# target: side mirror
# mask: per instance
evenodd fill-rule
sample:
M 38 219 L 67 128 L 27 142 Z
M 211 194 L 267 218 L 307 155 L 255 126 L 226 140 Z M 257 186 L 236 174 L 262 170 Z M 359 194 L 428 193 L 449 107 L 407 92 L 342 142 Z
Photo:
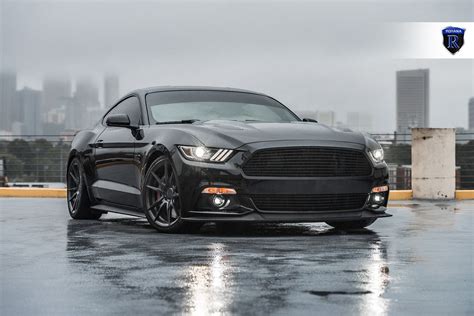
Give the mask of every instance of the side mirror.
M 130 121 L 129 116 L 126 114 L 112 114 L 107 117 L 106 121 L 106 125 L 109 126 L 119 127 L 134 128 L 131 124 Z
M 318 123 L 318 121 L 314 119 L 308 118 L 303 118 L 302 120 L 305 122 L 309 122 Z

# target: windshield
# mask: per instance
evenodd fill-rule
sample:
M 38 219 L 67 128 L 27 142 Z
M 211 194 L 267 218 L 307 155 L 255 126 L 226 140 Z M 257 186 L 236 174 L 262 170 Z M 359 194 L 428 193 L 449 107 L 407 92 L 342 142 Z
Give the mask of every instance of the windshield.
M 146 96 L 146 101 L 151 117 L 152 123 L 179 122 L 191 122 L 195 120 L 225 120 L 248 121 L 277 122 L 283 122 L 300 121 L 296 116 L 281 104 L 269 97 L 255 94 L 236 92 L 196 90 L 194 91 L 168 91 L 151 93 Z

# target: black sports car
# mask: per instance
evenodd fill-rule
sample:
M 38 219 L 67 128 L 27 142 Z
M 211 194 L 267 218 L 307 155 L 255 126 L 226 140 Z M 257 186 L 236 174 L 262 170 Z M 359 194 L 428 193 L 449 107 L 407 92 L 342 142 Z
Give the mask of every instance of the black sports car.
M 184 231 L 206 222 L 325 222 L 337 228 L 347 229 L 367 227 L 378 218 L 391 216 L 385 212 L 388 198 L 388 173 L 381 146 L 371 138 L 359 133 L 333 129 L 309 119 L 302 119 L 272 97 L 256 92 L 225 88 L 195 87 L 158 87 L 132 91 L 115 104 L 92 130 L 81 131 L 74 137 L 67 167 L 68 206 L 71 217 L 78 219 L 97 219 L 104 213 L 113 212 L 146 217 L 152 226 L 162 232 Z

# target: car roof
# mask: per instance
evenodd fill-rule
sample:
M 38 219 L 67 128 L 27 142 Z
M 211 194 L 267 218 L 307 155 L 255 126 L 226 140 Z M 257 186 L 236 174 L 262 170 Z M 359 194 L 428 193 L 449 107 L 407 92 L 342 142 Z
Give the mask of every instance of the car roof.
M 248 93 L 262 95 L 266 95 L 261 93 L 253 91 L 243 89 L 239 89 L 227 87 L 223 87 L 201 86 L 154 86 L 156 87 L 151 87 L 140 89 L 135 90 L 136 93 L 143 95 L 154 92 L 173 91 L 214 91 L 235 92 Z

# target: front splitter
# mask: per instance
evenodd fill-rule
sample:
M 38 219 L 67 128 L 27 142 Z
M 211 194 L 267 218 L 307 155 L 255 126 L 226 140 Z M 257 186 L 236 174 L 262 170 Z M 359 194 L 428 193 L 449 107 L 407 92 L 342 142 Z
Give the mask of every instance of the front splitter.
M 360 210 L 354 211 L 342 211 L 320 212 L 300 212 L 288 213 L 276 212 L 272 213 L 268 212 L 264 213 L 255 211 L 241 215 L 239 214 L 215 214 L 218 212 L 203 212 L 193 211 L 191 216 L 183 217 L 183 221 L 198 222 L 271 222 L 284 222 L 288 223 L 309 222 L 343 221 L 348 221 L 375 218 L 391 217 L 392 215 L 382 211 Z

